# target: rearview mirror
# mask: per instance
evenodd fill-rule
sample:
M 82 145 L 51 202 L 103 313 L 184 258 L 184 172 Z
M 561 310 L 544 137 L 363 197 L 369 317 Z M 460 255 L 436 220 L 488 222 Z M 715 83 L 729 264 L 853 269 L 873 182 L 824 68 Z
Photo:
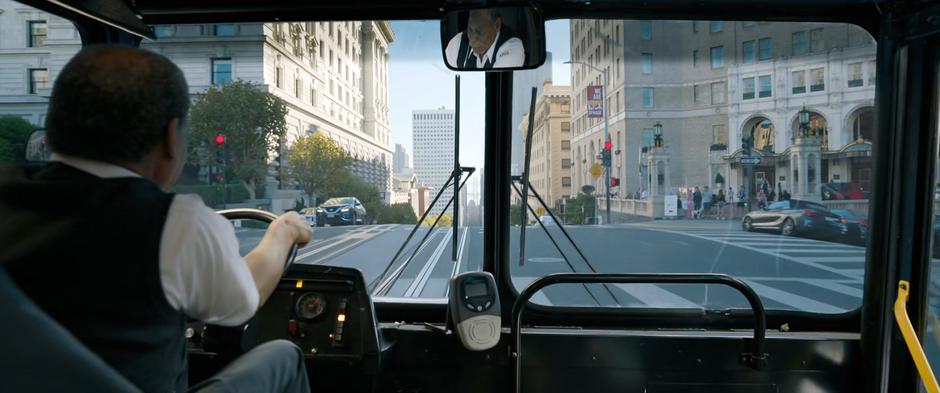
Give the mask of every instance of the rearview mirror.
M 544 20 L 540 12 L 530 7 L 517 6 L 515 7 L 496 7 L 451 11 L 446 13 L 441 23 L 441 37 L 443 56 L 448 68 L 458 71 L 496 71 L 529 69 L 541 66 L 546 58 L 545 43 Z

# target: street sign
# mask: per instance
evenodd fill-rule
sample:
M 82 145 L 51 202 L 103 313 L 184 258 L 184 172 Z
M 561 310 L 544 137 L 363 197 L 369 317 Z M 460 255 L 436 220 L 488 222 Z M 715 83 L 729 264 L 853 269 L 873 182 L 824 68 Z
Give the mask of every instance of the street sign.
M 738 163 L 742 165 L 752 166 L 758 164 L 762 161 L 760 157 L 739 157 L 738 159 Z
M 603 167 L 598 163 L 596 163 L 591 166 L 590 170 L 589 170 L 591 175 L 595 178 L 599 178 L 603 173 Z
M 545 211 L 543 207 L 537 207 L 535 210 L 537 215 L 540 216 L 541 216 L 545 215 Z
M 600 118 L 604 117 L 604 109 L 603 105 L 604 93 L 603 86 L 595 85 L 591 85 L 587 87 L 586 95 L 587 101 L 587 117 L 592 118 Z
M 588 102 L 587 107 L 587 116 L 591 118 L 603 118 L 603 108 L 601 102 Z

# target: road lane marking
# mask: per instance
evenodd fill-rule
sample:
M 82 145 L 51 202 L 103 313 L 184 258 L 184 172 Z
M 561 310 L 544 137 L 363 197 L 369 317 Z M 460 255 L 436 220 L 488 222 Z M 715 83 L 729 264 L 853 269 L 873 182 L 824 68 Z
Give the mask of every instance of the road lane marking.
M 804 261 L 795 257 L 767 251 L 763 249 L 749 246 L 740 245 L 736 243 L 690 233 L 676 231 L 663 229 L 657 229 L 649 228 L 645 230 L 667 233 L 684 236 L 688 236 L 710 241 L 721 243 L 725 245 L 744 249 L 781 259 L 809 266 L 835 274 L 851 278 L 855 278 L 856 275 L 848 273 L 842 270 L 833 268 L 813 262 Z
M 325 247 L 307 252 L 295 259 L 299 260 L 318 253 L 317 258 L 305 263 L 312 264 L 319 264 L 346 252 L 351 249 L 356 247 L 383 234 L 392 230 L 392 228 L 387 227 L 385 228 L 376 228 L 376 229 L 358 233 L 358 234 L 362 235 L 375 233 L 371 236 L 357 236 L 354 238 L 342 240 L 347 241 L 352 240 L 349 244 L 339 248 L 325 255 L 319 255 L 319 253 L 326 249 L 331 248 L 330 246 Z
M 863 269 L 836 269 L 843 273 L 841 274 L 847 275 L 861 277 L 865 276 L 864 275 L 865 270 Z
M 310 250 L 298 255 L 297 259 L 305 258 L 315 253 L 321 252 L 330 248 L 335 247 L 341 243 L 349 240 L 361 233 L 366 233 L 370 228 L 356 228 L 344 233 L 329 238 L 318 240 L 316 245 L 325 244 L 323 247 L 315 247 Z M 308 246 L 303 248 L 305 249 L 311 247 Z
M 416 256 L 420 254 L 428 245 L 433 243 L 434 238 L 442 231 L 440 229 L 432 233 L 416 252 L 409 253 L 407 258 L 390 274 L 386 277 L 378 277 L 383 280 L 379 285 L 375 287 L 378 290 L 384 288 L 389 285 L 391 280 L 397 281 L 401 273 L 404 269 L 412 260 L 412 255 Z M 384 293 L 389 293 L 393 287 L 397 286 L 397 282 L 392 286 Z M 392 260 L 389 264 L 394 264 L 396 260 Z
M 657 285 L 653 284 L 614 284 L 618 287 L 631 296 L 639 300 L 648 306 L 660 308 L 685 308 L 702 309 L 702 305 L 697 304 L 668 290 L 664 289 Z
M 420 271 L 403 297 L 413 297 L 420 296 L 420 292 L 426 284 L 429 277 L 437 265 L 444 250 L 454 236 L 450 230 L 447 230 L 442 238 L 440 243 Z
M 848 310 L 788 292 L 781 290 L 750 280 L 745 280 L 750 287 L 762 297 L 793 307 L 798 310 L 803 311 L 826 313 L 842 313 Z
M 855 297 L 859 299 L 863 298 L 863 291 L 857 288 L 823 279 L 807 279 L 805 282 L 812 285 L 847 295 Z

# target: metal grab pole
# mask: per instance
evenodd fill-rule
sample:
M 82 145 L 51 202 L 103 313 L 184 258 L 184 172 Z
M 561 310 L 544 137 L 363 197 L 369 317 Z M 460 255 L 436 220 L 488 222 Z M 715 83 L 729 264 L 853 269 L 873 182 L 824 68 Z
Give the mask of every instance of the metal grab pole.
M 452 259 L 453 263 L 457 261 L 458 242 L 457 235 L 457 230 L 459 218 L 459 206 L 460 202 L 459 193 L 459 185 L 462 173 L 459 163 L 460 129 L 460 75 L 455 75 L 455 132 L 454 155 L 454 168 L 453 172 L 454 180 L 454 201 L 452 224 L 453 232 Z

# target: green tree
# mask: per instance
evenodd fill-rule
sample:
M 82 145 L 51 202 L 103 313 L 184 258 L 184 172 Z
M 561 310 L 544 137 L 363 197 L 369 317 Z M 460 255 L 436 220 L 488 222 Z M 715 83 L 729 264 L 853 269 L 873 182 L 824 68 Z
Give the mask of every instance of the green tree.
M 41 128 L 29 122 L 18 116 L 6 115 L 0 117 L 0 162 L 9 163 L 25 163 L 26 145 L 31 133 Z
M 569 224 L 576 225 L 584 224 L 587 218 L 595 214 L 596 204 L 596 199 L 587 193 L 582 192 L 576 196 L 567 200 L 566 205 L 565 222 Z M 593 192 L 593 187 L 589 190 Z
M 292 144 L 287 155 L 287 173 L 289 177 L 299 182 L 306 193 L 313 196 L 323 195 L 342 196 L 351 196 L 349 195 L 338 195 L 346 190 L 345 183 L 352 177 L 347 168 L 351 161 L 351 157 L 333 140 L 321 133 L 317 133 L 310 135 L 303 135 Z
M 400 203 L 387 206 L 382 206 L 380 213 L 377 218 L 377 223 L 382 224 L 406 224 L 413 225 L 417 222 L 417 218 L 411 205 L 407 203 Z
M 512 204 L 510 207 L 510 226 L 521 226 L 522 212 L 522 205 L 516 204 Z
M 250 199 L 256 199 L 256 184 L 262 181 L 267 173 L 269 155 L 277 150 L 286 133 L 286 122 L 287 108 L 283 100 L 266 91 L 261 87 L 242 80 L 220 86 L 214 86 L 198 97 L 190 112 L 189 137 L 190 160 L 199 165 L 215 165 L 215 151 L 214 138 L 219 133 L 225 135 L 226 167 L 237 179 L 240 184 L 248 191 Z

